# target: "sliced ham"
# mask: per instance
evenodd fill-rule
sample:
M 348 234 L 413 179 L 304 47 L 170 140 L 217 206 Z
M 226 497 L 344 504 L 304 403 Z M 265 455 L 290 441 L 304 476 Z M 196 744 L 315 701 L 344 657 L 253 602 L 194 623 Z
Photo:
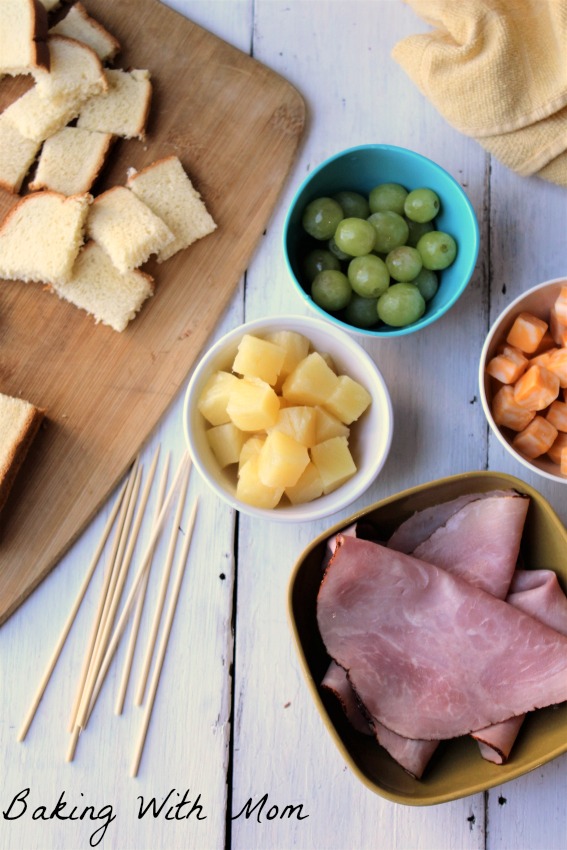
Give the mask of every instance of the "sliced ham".
M 318 597 L 317 614 L 319 629 L 330 657 L 346 670 L 353 687 L 372 718 L 402 737 L 432 741 L 468 734 L 522 713 L 567 699 L 567 638 L 503 601 L 433 565 L 375 543 L 344 536 L 327 569 Z
M 337 699 L 350 723 L 356 730 L 371 736 L 373 732 L 368 720 L 363 712 L 349 681 L 345 670 L 332 660 L 321 683 L 321 687 L 331 692 Z

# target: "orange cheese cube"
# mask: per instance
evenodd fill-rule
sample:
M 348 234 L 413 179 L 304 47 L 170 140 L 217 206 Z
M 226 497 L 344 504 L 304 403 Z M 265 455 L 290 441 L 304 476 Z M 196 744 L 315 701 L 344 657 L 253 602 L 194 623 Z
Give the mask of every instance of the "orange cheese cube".
M 549 328 L 548 328 L 544 334 L 534 354 L 538 355 L 547 351 L 548 351 L 556 346 L 556 342 L 553 338 Z
M 494 378 L 505 384 L 512 384 L 521 376 L 526 369 L 529 361 L 520 350 L 512 346 L 504 346 L 501 351 L 492 358 L 487 364 L 486 371 Z
M 560 293 L 555 302 L 552 309 L 559 321 L 565 325 L 567 325 L 567 285 L 561 287 Z
M 517 404 L 514 399 L 514 388 L 510 385 L 503 385 L 495 394 L 492 399 L 491 410 L 495 423 L 500 426 L 509 428 L 515 431 L 522 431 L 532 420 L 535 416 L 535 411 L 531 411 Z
M 545 418 L 555 426 L 559 432 L 567 432 L 567 403 L 557 400 L 553 401 L 548 410 Z
M 550 333 L 556 345 L 561 346 L 567 345 L 567 322 L 561 320 L 556 312 L 555 305 L 553 305 L 550 311 L 550 318 L 549 325 Z
M 558 377 L 561 388 L 567 388 L 567 347 L 560 347 L 552 350 L 549 354 L 548 361 L 546 367 Z
M 536 415 L 526 428 L 516 434 L 512 441 L 512 446 L 520 453 L 531 459 L 541 456 L 550 450 L 558 435 L 557 429 L 542 416 Z
M 561 456 L 564 449 L 567 449 L 567 434 L 563 433 L 559 433 L 547 453 L 549 458 L 555 463 L 560 464 L 561 462 Z
M 567 447 L 563 447 L 561 451 L 560 470 L 562 475 L 567 475 Z
M 515 319 L 506 339 L 509 344 L 518 348 L 522 351 L 528 353 L 534 353 L 540 344 L 549 325 L 543 320 L 527 312 L 522 312 Z
M 532 365 L 518 380 L 514 386 L 514 398 L 517 404 L 528 409 L 537 411 L 545 408 L 558 396 L 560 388 L 559 378 L 547 368 L 539 365 Z

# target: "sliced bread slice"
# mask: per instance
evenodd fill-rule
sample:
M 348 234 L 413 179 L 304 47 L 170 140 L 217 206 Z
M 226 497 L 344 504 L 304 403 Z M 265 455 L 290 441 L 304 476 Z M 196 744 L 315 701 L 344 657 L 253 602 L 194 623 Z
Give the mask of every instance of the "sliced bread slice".
M 149 207 L 124 186 L 115 186 L 95 198 L 90 210 L 86 226 L 88 236 L 99 244 L 107 253 L 118 270 L 124 272 L 140 266 L 153 254 L 157 254 L 175 238 L 163 220 L 154 214 Z
M 149 71 L 137 69 L 126 71 L 122 69 L 108 69 L 106 73 L 108 84 L 108 90 L 104 95 L 91 98 L 82 108 L 76 126 L 101 132 L 109 132 L 117 136 L 128 139 L 137 138 L 144 141 L 151 100 L 152 86 Z
M 35 159 L 41 143 L 26 138 L 14 127 L 6 119 L 4 114 L 0 114 L 0 187 L 11 193 L 17 194 L 20 190 L 22 184 Z
M 84 228 L 92 195 L 85 194 L 68 197 L 54 192 L 47 191 L 33 193 L 20 198 L 7 214 L 0 226 L 0 277 L 4 279 L 52 283 L 63 282 L 70 278 L 74 262 L 84 239 Z
M 65 284 L 53 286 L 54 291 L 63 299 L 92 315 L 97 323 L 101 322 L 117 331 L 122 332 L 139 311 L 146 299 L 153 294 L 154 289 L 152 277 L 138 270 L 133 270 L 122 273 L 118 271 L 104 250 L 94 242 L 90 241 L 81 249 L 74 265 L 71 277 Z
M 46 412 L 25 400 L 2 393 L 0 393 L 0 510 L 4 507 L 13 484 L 31 445 L 35 438 Z
M 67 195 L 81 194 L 90 190 L 104 164 L 114 138 L 111 134 L 104 134 L 67 126 L 46 140 L 42 148 L 34 178 L 28 185 L 31 190 L 49 189 Z M 0 149 L 0 163 L 3 156 Z
M 120 43 L 105 27 L 89 14 L 81 2 L 76 2 L 69 10 L 65 17 L 52 27 L 49 33 L 63 35 L 78 40 L 92 48 L 102 62 L 107 62 L 113 59 L 120 50 Z
M 187 247 L 197 240 L 214 231 L 217 226 L 197 191 L 193 186 L 178 157 L 171 155 L 157 161 L 138 172 L 134 169 L 129 170 L 126 186 L 138 197 L 157 215 L 165 222 L 174 235 L 174 240 L 165 246 L 158 254 L 158 262 L 163 262 L 178 251 Z
M 101 62 L 94 50 L 85 44 L 66 36 L 54 34 L 48 36 L 47 42 L 50 54 L 50 72 L 37 78 L 36 87 L 39 94 L 50 101 L 66 100 L 79 96 L 86 99 L 108 89 L 106 75 Z
M 4 74 L 13 76 L 48 71 L 50 66 L 50 54 L 47 44 L 48 23 L 46 9 L 36 0 L 0 0 L 0 76 Z

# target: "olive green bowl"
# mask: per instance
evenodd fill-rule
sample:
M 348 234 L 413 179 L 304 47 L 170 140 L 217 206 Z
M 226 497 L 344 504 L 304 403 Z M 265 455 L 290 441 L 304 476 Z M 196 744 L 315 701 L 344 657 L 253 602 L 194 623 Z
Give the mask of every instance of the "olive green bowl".
M 318 630 L 316 619 L 316 599 L 322 576 L 322 564 L 327 538 L 357 521 L 368 521 L 383 528 L 385 537 L 414 512 L 468 493 L 511 488 L 531 498 L 520 551 L 523 562 L 531 568 L 547 568 L 555 571 L 564 590 L 567 586 L 567 531 L 547 501 L 533 488 L 513 476 L 495 472 L 470 472 L 414 487 L 380 501 L 329 528 L 308 546 L 296 563 L 289 583 L 288 612 L 301 665 L 313 698 L 331 738 L 354 774 L 371 790 L 393 802 L 418 806 L 433 805 L 472 795 L 517 778 L 553 759 L 567 751 L 567 704 L 531 712 L 526 718 L 507 764 L 496 765 L 482 759 L 477 743 L 469 736 L 440 743 L 421 780 L 416 780 L 403 770 L 373 738 L 358 732 L 350 725 L 334 697 L 325 693 L 319 686 L 330 662 Z

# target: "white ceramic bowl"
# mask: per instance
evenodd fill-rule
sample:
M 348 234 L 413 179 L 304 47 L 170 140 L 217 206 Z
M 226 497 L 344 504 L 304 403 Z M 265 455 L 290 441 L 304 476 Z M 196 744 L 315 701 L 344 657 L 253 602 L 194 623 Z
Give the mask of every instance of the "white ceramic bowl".
M 273 521 L 292 522 L 309 521 L 332 515 L 357 499 L 374 481 L 386 460 L 391 444 L 393 424 L 393 414 L 390 396 L 380 370 L 364 349 L 347 334 L 318 319 L 288 315 L 255 320 L 240 326 L 231 331 L 209 349 L 197 364 L 187 388 L 183 410 L 185 437 L 195 467 L 217 495 L 233 507 L 246 514 Z M 260 335 L 279 330 L 290 330 L 303 334 L 319 352 L 327 352 L 332 358 L 339 372 L 346 374 L 363 385 L 371 394 L 373 401 L 357 422 L 352 424 L 349 445 L 358 471 L 346 482 L 334 491 L 302 505 L 282 503 L 272 510 L 254 507 L 236 498 L 236 477 L 232 469 L 221 470 L 213 455 L 206 437 L 207 424 L 197 407 L 198 400 L 209 377 L 219 369 L 230 370 L 239 342 L 245 333 Z
M 496 382 L 486 372 L 486 365 L 504 342 L 516 316 L 521 312 L 529 312 L 547 321 L 550 308 L 556 299 L 562 287 L 567 285 L 567 278 L 558 278 L 538 284 L 520 295 L 505 308 L 493 324 L 482 348 L 479 367 L 479 384 L 482 406 L 490 427 L 502 445 L 516 460 L 531 471 L 555 482 L 567 483 L 567 476 L 561 474 L 558 465 L 552 462 L 546 455 L 532 460 L 524 456 L 514 449 L 511 443 L 513 432 L 502 429 L 495 422 L 491 412 L 491 404 Z

